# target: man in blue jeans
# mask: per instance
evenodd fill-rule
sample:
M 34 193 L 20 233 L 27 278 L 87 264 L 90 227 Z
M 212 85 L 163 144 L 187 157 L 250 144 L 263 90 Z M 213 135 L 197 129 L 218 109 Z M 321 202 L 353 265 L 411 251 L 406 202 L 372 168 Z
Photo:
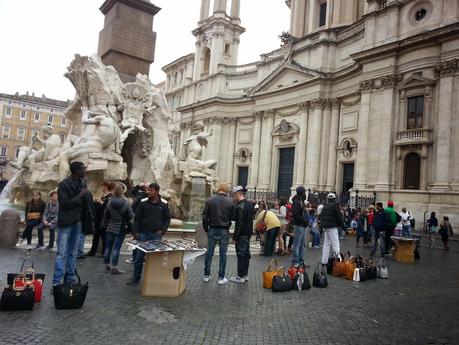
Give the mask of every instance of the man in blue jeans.
M 308 224 L 305 212 L 305 207 L 304 202 L 306 198 L 305 189 L 302 185 L 296 188 L 296 195 L 292 199 L 292 223 L 294 231 L 293 236 L 294 234 L 293 248 L 292 250 L 293 254 L 292 265 L 297 266 L 304 263 L 305 238 L 306 234 L 306 228 Z
M 151 183 L 146 190 L 148 196 L 148 200 L 142 201 L 138 206 L 134 218 L 133 231 L 135 239 L 140 241 L 153 240 L 161 240 L 162 237 L 166 232 L 170 224 L 170 215 L 167 203 L 163 202 L 159 193 L 160 187 L 157 183 Z M 137 250 L 135 259 L 133 276 L 128 280 L 127 285 L 137 285 L 141 278 L 146 253 L 141 250 Z
M 210 282 L 210 272 L 212 260 L 216 244 L 219 243 L 219 262 L 218 285 L 225 285 L 228 281 L 225 275 L 227 255 L 226 255 L 229 242 L 229 229 L 231 225 L 231 221 L 233 216 L 233 203 L 228 196 L 229 187 L 225 184 L 221 184 L 216 194 L 207 200 L 202 215 L 203 219 L 202 222 L 204 230 L 207 232 L 208 242 L 208 246 L 205 259 L 204 278 L 203 277 L 204 282 Z
M 53 285 L 61 284 L 64 277 L 66 283 L 74 282 L 77 252 L 81 229 L 81 217 L 84 198 L 89 192 L 85 187 L 84 179 L 86 167 L 80 162 L 72 162 L 70 165 L 71 176 L 63 180 L 58 187 L 58 204 L 59 202 L 57 229 L 57 252 L 53 280 Z

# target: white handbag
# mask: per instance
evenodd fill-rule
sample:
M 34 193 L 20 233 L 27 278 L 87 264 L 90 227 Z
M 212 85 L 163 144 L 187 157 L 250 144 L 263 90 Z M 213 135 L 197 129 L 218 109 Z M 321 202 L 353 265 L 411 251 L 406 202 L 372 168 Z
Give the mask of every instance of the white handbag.
M 360 270 L 359 268 L 355 268 L 353 276 L 353 281 L 360 282 Z
M 381 258 L 379 263 L 377 267 L 377 277 L 382 279 L 386 279 L 389 277 L 388 268 L 385 263 L 385 262 L 384 258 Z

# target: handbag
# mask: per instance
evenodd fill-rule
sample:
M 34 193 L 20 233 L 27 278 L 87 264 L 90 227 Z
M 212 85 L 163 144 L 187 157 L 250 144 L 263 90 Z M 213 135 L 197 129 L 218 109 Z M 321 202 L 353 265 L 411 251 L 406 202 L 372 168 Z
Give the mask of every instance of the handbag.
M 304 270 L 298 270 L 294 277 L 293 282 L 293 290 L 301 291 L 302 290 L 306 290 L 311 288 L 311 286 L 307 272 L 303 269 Z
M 344 276 L 345 272 L 345 262 L 344 255 L 340 253 L 337 256 L 337 260 L 334 262 L 331 274 L 336 277 L 339 277 Z
M 345 261 L 344 274 L 345 279 L 350 280 L 354 279 L 353 278 L 354 271 L 356 267 L 355 261 L 354 257 L 351 256 L 349 251 L 346 253 L 348 253 L 349 259 Z
M 23 260 L 20 271 L 25 273 L 7 273 L 7 285 L 11 287 L 13 283 L 16 276 L 24 274 L 26 283 L 34 285 L 35 289 L 35 302 L 38 303 L 41 301 L 42 295 L 43 285 L 45 277 L 45 273 L 36 273 L 34 268 L 34 264 L 32 259 L 30 255 L 26 255 Z M 24 271 L 24 266 L 27 261 L 31 261 L 30 267 Z
M 330 258 L 328 259 L 327 266 L 327 272 L 328 274 L 332 274 L 333 268 L 333 266 L 336 260 L 337 260 L 337 256 L 335 252 L 332 252 L 332 254 Z
M 65 274 L 64 279 L 64 283 L 57 285 L 53 286 L 54 297 L 54 301 L 56 309 L 77 309 L 82 307 L 84 303 L 89 285 L 88 283 L 84 284 L 81 284 L 81 280 L 76 270 L 75 269 L 75 274 L 78 279 L 78 283 L 65 283 L 67 273 Z
M 12 286 L 5 287 L 2 293 L 0 303 L 0 310 L 4 311 L 25 310 L 32 310 L 34 305 L 34 297 L 35 295 L 33 286 L 26 284 L 25 275 L 21 274 L 22 275 L 18 275 L 14 278 Z
M 261 220 L 261 221 L 258 222 L 255 227 L 258 233 L 259 232 L 261 234 L 267 231 L 267 226 L 265 222 L 264 222 L 266 215 L 268 211 L 263 211 L 265 212 Z
M 357 267 L 354 271 L 353 277 L 353 281 L 360 282 L 360 269 L 358 268 Z
M 273 277 L 272 284 L 272 291 L 275 292 L 283 292 L 292 290 L 293 286 L 293 282 L 291 278 L 288 274 L 285 274 L 285 268 L 282 266 L 279 270 L 277 275 Z
M 421 259 L 420 258 L 420 253 L 417 245 L 414 249 L 414 258 L 417 260 Z
M 376 279 L 377 277 L 377 268 L 372 260 L 369 260 L 365 268 L 367 277 L 367 280 Z
M 267 269 L 267 271 L 265 271 L 262 273 L 263 279 L 263 288 L 271 289 L 272 288 L 273 278 L 278 274 L 277 261 L 274 259 L 272 259 Z M 274 269 L 272 269 L 273 265 L 274 263 L 275 265 Z
M 313 284 L 315 287 L 322 288 L 326 288 L 328 285 L 328 281 L 326 273 L 321 262 L 319 262 L 316 267 L 313 277 Z
M 381 279 L 386 279 L 389 277 L 388 268 L 385 262 L 384 258 L 381 258 L 379 263 L 377 267 L 377 277 Z

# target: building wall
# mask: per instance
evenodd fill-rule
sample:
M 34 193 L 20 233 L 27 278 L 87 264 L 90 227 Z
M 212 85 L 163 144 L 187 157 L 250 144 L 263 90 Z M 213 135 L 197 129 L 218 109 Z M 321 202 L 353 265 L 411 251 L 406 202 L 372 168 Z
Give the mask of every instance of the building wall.
M 68 133 L 69 127 L 68 121 L 65 121 L 64 112 L 69 102 L 55 100 L 44 97 L 38 97 L 26 95 L 14 95 L 0 94 L 0 157 L 1 161 L 0 170 L 8 175 L 12 172 L 7 167 L 7 163 L 16 159 L 18 151 L 21 146 L 29 146 L 33 135 L 40 132 L 42 126 L 52 123 L 55 133 L 61 135 L 63 140 Z M 4 129 L 9 127 L 9 133 Z M 41 149 L 37 145 L 34 149 Z

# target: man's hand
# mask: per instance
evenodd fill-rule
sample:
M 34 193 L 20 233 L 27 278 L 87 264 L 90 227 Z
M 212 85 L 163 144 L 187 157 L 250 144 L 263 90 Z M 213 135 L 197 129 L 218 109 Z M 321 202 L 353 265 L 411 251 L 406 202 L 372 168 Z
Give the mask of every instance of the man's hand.
M 43 223 L 47 228 L 49 225 L 50 224 L 46 221 L 43 221 Z

